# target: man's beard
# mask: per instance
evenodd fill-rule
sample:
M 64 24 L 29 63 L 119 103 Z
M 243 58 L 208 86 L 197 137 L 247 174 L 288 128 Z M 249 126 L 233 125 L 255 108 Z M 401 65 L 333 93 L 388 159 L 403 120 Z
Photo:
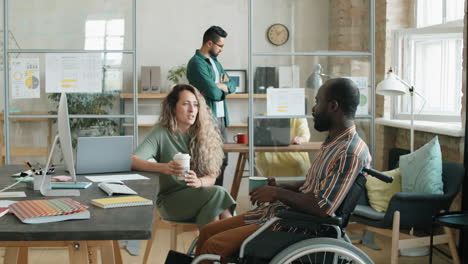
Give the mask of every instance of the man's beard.
M 317 131 L 321 132 L 328 131 L 330 127 L 330 123 L 328 118 L 324 114 L 316 115 L 318 114 L 314 115 L 314 127 Z
M 207 52 L 209 52 L 210 56 L 217 57 L 219 53 L 217 54 L 211 49 Z

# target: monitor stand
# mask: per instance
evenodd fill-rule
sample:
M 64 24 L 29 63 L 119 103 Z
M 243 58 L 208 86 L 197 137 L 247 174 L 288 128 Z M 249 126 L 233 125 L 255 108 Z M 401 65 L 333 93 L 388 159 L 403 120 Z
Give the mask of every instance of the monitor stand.
M 45 168 L 43 171 L 43 175 L 38 175 L 34 177 L 34 185 L 36 186 L 40 185 L 40 191 L 43 196 L 80 196 L 80 191 L 78 190 L 72 190 L 68 189 L 64 190 L 52 190 L 51 185 L 51 176 L 47 174 L 47 173 L 49 169 L 50 163 L 56 144 L 59 139 L 59 135 L 56 135 L 51 149 L 49 155 Z M 72 175 L 74 181 L 76 181 L 76 175 L 74 176 Z

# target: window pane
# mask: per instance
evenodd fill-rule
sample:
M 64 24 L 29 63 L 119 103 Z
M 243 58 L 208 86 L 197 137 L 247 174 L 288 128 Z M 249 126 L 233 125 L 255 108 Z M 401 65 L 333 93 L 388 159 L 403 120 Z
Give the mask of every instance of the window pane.
M 122 59 L 122 53 L 109 53 L 107 54 L 106 55 L 106 64 L 109 65 L 115 66 L 116 65 L 121 65 Z
M 442 41 L 419 41 L 415 43 L 415 67 L 414 71 L 415 81 L 415 89 L 419 92 L 426 98 L 427 102 L 424 109 L 427 110 L 433 110 L 440 109 L 441 105 L 441 87 L 442 57 Z M 422 106 L 423 102 L 417 95 L 415 98 L 415 111 L 419 111 Z
M 123 44 L 124 40 L 123 37 L 106 37 L 106 49 L 109 50 L 119 50 L 123 49 Z
M 90 37 L 92 36 L 99 37 L 103 37 L 105 33 L 105 20 L 89 20 L 87 21 L 86 22 L 86 37 Z
M 107 21 L 107 25 L 106 32 L 107 35 L 122 36 L 124 35 L 124 20 L 122 19 L 115 19 Z
M 104 39 L 101 37 L 87 37 L 85 41 L 85 49 L 88 50 L 103 50 L 104 48 Z
M 423 27 L 437 24 L 441 24 L 443 22 L 442 18 L 443 8 L 443 0 L 418 0 L 417 5 L 417 27 Z
M 446 21 L 451 21 L 459 19 L 463 19 L 463 15 L 464 8 L 463 3 L 464 5 L 464 0 L 447 0 L 446 3 Z

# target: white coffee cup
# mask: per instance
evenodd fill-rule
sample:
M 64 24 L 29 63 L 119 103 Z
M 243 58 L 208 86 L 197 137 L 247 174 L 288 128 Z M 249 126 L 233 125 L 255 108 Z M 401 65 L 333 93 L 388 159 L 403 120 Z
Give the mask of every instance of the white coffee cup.
M 175 154 L 173 158 L 174 161 L 180 164 L 184 167 L 184 171 L 182 175 L 179 176 L 178 174 L 177 178 L 179 180 L 185 180 L 185 175 L 188 174 L 188 173 L 190 169 L 190 156 L 191 155 L 182 153 L 178 152 L 180 153 Z

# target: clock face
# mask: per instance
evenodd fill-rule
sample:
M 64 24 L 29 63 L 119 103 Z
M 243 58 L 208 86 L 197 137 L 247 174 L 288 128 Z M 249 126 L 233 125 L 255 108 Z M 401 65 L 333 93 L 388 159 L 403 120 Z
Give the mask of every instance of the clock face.
M 281 24 L 273 24 L 268 28 L 267 33 L 267 37 L 270 42 L 275 45 L 279 46 L 284 44 L 288 41 L 289 37 L 289 33 L 288 29 L 285 25 Z

